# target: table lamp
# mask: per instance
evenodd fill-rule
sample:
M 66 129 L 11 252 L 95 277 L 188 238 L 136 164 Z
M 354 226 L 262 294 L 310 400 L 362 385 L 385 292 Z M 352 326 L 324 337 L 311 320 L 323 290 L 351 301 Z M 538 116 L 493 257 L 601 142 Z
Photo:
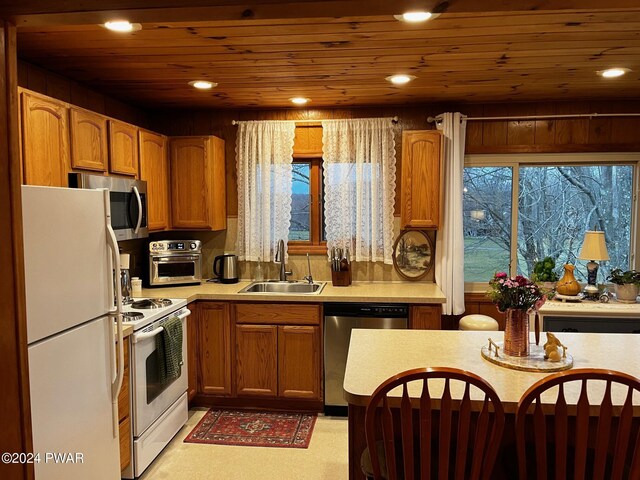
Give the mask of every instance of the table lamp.
M 588 282 L 584 289 L 585 294 L 589 297 L 593 298 L 598 296 L 597 279 L 597 274 L 599 266 L 598 261 L 610 260 L 606 246 L 604 232 L 600 231 L 587 231 L 585 234 L 583 244 L 578 258 L 582 260 L 590 260 L 586 265 Z

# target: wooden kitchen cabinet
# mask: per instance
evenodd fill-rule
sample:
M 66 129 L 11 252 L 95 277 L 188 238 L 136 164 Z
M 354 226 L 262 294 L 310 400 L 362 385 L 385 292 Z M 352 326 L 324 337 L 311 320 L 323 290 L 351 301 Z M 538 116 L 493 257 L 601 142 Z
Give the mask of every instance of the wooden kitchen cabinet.
M 278 363 L 278 327 L 273 325 L 250 325 L 236 325 L 236 383 L 238 395 L 265 396 L 275 397 L 278 393 L 278 375 L 277 371 Z
M 189 304 L 189 307 L 191 314 L 187 319 L 186 325 L 187 345 L 187 357 L 188 379 L 188 400 L 189 402 L 195 397 L 198 392 L 198 376 L 199 364 L 198 355 L 201 347 L 198 344 L 198 329 L 199 307 L 197 303 Z
M 294 156 L 298 158 L 313 158 L 322 157 L 323 151 L 323 131 L 322 126 L 310 125 L 297 125 L 295 129 L 294 145 L 293 150 Z
M 138 153 L 138 128 L 132 125 L 120 121 L 108 119 L 109 129 L 109 153 L 110 157 L 109 170 L 112 173 L 131 176 L 138 177 L 139 164 Z
M 403 131 L 402 139 L 401 190 L 401 227 L 405 229 L 412 228 L 439 228 L 441 203 L 442 145 L 442 134 L 434 129 L 428 131 Z
M 199 393 L 214 395 L 230 395 L 232 391 L 231 374 L 231 364 L 232 360 L 231 347 L 231 326 L 229 312 L 229 304 L 225 302 L 199 302 L 197 309 L 197 338 L 198 389 Z
M 130 464 L 131 458 L 131 432 L 130 409 L 130 402 L 129 398 L 130 390 L 129 344 L 129 341 L 125 338 L 124 345 L 124 372 L 122 386 L 118 398 L 119 429 L 120 449 L 120 462 L 121 470 L 123 470 Z
M 441 317 L 442 307 L 439 305 L 414 305 L 410 307 L 410 328 L 414 329 L 441 330 Z
M 20 94 L 21 116 L 21 137 L 22 171 L 24 184 L 63 187 L 67 187 L 70 164 L 68 106 L 64 103 L 23 90 Z
M 169 226 L 169 170 L 167 146 L 167 140 L 165 136 L 144 130 L 139 130 L 139 153 L 140 179 L 147 182 L 147 195 L 148 225 L 149 231 L 155 231 L 166 230 Z
M 313 326 L 278 326 L 278 397 L 320 399 L 320 360 L 319 349 L 321 344 L 320 339 L 319 327 Z
M 213 136 L 201 137 L 175 137 L 170 140 L 171 209 L 171 224 L 174 229 L 196 229 L 221 230 L 226 228 L 225 150 L 224 140 Z
M 321 383 L 322 379 L 321 356 L 320 306 L 312 304 L 240 304 L 236 304 L 236 384 L 238 396 L 262 396 L 292 399 L 322 400 Z
M 98 114 L 71 106 L 70 111 L 71 167 L 74 169 L 89 170 L 99 172 L 106 172 L 108 161 L 108 149 L 107 118 Z

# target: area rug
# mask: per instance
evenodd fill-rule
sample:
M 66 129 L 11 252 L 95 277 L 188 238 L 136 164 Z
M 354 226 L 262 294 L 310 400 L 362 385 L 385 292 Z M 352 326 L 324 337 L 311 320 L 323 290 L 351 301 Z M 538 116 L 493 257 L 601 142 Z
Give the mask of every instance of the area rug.
M 187 443 L 213 444 L 247 446 L 303 448 L 308 448 L 316 419 L 316 414 L 262 412 L 230 410 L 216 410 L 210 409 L 184 440 Z

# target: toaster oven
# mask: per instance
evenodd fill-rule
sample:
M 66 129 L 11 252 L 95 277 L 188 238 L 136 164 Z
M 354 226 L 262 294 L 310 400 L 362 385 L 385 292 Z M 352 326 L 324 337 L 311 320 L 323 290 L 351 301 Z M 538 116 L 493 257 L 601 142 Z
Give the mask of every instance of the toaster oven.
M 197 240 L 165 240 L 149 242 L 149 286 L 157 286 L 199 284 L 202 279 L 202 263 L 201 242 Z

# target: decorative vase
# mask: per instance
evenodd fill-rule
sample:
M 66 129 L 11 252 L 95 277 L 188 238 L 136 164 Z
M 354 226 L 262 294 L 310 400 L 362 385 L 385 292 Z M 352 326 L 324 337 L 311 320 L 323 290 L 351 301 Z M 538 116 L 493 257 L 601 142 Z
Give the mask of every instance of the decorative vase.
M 564 264 L 564 274 L 562 278 L 557 282 L 556 291 L 559 294 L 569 296 L 576 296 L 581 291 L 581 287 L 575 278 L 573 271 L 575 270 L 575 266 L 570 264 Z
M 636 303 L 637 298 L 639 289 L 638 285 L 632 284 L 625 284 L 621 285 L 616 283 L 615 287 L 616 293 L 616 301 L 623 303 Z
M 505 354 L 518 357 L 524 357 L 529 355 L 529 316 L 526 310 L 510 308 L 506 310 L 506 318 L 504 336 L 504 345 L 503 349 Z

